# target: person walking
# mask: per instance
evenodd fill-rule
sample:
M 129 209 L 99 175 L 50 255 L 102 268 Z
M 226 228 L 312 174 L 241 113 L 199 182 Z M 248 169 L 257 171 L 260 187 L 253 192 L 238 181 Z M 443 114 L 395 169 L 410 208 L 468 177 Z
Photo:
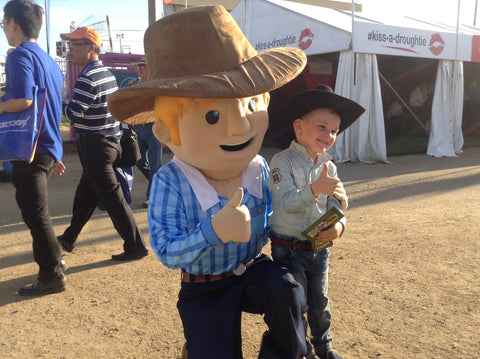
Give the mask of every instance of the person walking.
M 137 134 L 138 138 L 138 142 L 141 154 L 141 158 L 136 165 L 143 175 L 147 178 L 148 182 L 146 193 L 146 201 L 144 201 L 142 205 L 144 208 L 148 208 L 148 204 L 152 180 L 154 175 L 162 165 L 162 143 L 153 135 L 152 127 L 154 122 L 150 122 L 150 123 L 134 125 L 134 130 Z M 147 65 L 146 58 L 144 55 L 139 62 L 132 64 L 136 71 L 140 79 L 134 79 L 129 83 L 132 85 L 138 83 L 143 83 L 147 81 Z
M 62 39 L 69 40 L 70 54 L 70 61 L 83 68 L 76 83 L 72 100 L 64 109 L 64 114 L 73 124 L 77 141 L 77 147 L 80 160 L 83 170 L 74 198 L 73 213 L 70 225 L 58 239 L 64 250 L 68 252 L 72 252 L 79 234 L 100 201 L 108 213 L 116 230 L 124 242 L 123 253 L 112 255 L 112 259 L 122 261 L 143 258 L 150 252 L 142 237 L 131 209 L 125 200 L 121 187 L 116 177 L 114 168 L 120 159 L 122 150 L 119 141 L 122 135 L 121 124 L 112 117 L 107 107 L 108 98 L 118 89 L 115 78 L 99 59 L 101 40 L 99 33 L 90 27 L 80 27 L 71 33 L 64 33 L 60 35 Z
M 24 161 L 12 161 L 11 179 L 16 191 L 16 200 L 25 223 L 31 231 L 34 259 L 39 267 L 37 280 L 31 284 L 20 288 L 18 292 L 21 295 L 40 295 L 64 291 L 68 285 L 64 273 L 66 266 L 56 239 L 50 216 L 48 202 L 47 181 L 58 167 L 58 174 L 62 174 L 64 168 L 61 162 L 63 150 L 60 130 L 63 76 L 58 64 L 38 45 L 37 40 L 41 28 L 44 11 L 40 6 L 28 0 L 14 0 L 7 3 L 4 8 L 4 16 L 1 24 L 10 46 L 16 47 L 7 57 L 5 69 L 6 77 L 6 91 L 0 102 L 0 114 L 7 112 L 22 112 L 33 104 L 33 87 L 46 88 L 46 103 L 35 155 L 31 164 Z

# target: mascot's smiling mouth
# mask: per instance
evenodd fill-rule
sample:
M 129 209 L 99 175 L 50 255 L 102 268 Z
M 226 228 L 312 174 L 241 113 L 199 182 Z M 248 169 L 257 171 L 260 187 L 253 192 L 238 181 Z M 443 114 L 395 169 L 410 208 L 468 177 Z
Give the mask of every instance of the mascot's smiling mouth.
M 235 151 L 239 151 L 245 148 L 250 144 L 251 140 L 251 139 L 241 144 L 235 145 L 229 146 L 231 145 L 220 145 L 220 146 L 223 150 L 232 152 Z

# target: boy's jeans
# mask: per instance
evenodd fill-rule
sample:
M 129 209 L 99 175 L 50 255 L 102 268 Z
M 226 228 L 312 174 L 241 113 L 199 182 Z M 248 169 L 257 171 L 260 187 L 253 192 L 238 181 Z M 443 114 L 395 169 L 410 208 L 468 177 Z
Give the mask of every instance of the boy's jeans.
M 328 289 L 328 279 L 329 253 L 328 249 L 316 254 L 312 251 L 292 249 L 276 245 L 272 243 L 272 256 L 274 261 L 288 268 L 289 271 L 304 289 L 307 302 L 303 308 L 302 315 L 305 331 L 307 334 L 307 327 L 309 324 L 312 337 L 311 344 L 307 341 L 307 349 L 310 354 L 312 351 L 312 344 L 316 353 L 322 353 L 327 351 L 332 348 L 332 338 L 329 333 L 331 322 L 331 314 L 329 304 L 329 299 L 327 295 Z M 307 318 L 304 317 L 306 312 Z

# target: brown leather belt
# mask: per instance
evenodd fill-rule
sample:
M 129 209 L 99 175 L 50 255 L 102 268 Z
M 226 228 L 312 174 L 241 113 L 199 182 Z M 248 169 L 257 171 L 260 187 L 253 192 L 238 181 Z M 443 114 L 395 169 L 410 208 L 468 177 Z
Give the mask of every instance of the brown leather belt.
M 218 275 L 202 275 L 186 273 L 182 273 L 181 278 L 182 282 L 191 283 L 202 283 L 216 281 L 224 279 L 230 277 L 234 275 L 233 271 L 231 271 Z
M 185 273 L 181 273 L 181 281 L 187 283 L 203 283 L 216 281 L 224 279 L 235 275 L 238 276 L 242 275 L 244 272 L 258 257 L 250 260 L 245 263 L 241 263 L 240 266 L 244 266 L 245 269 L 242 271 L 230 271 L 222 274 L 216 275 L 204 275 Z
M 308 243 L 297 241 L 281 239 L 270 234 L 270 236 L 271 242 L 277 245 L 293 249 L 297 249 L 309 251 L 313 251 L 313 249 L 312 245 L 308 242 Z

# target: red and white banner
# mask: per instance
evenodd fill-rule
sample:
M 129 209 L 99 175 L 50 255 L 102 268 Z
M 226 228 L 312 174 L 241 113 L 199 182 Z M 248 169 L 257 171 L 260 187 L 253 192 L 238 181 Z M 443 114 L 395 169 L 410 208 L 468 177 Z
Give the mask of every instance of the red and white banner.
M 358 52 L 391 55 L 441 59 L 471 61 L 472 51 L 472 35 L 459 34 L 448 32 L 437 32 L 429 30 L 407 28 L 387 25 L 356 21 L 354 31 L 354 51 Z
M 471 61 L 474 62 L 480 62 L 480 35 L 473 35 L 472 42 L 472 50 Z

